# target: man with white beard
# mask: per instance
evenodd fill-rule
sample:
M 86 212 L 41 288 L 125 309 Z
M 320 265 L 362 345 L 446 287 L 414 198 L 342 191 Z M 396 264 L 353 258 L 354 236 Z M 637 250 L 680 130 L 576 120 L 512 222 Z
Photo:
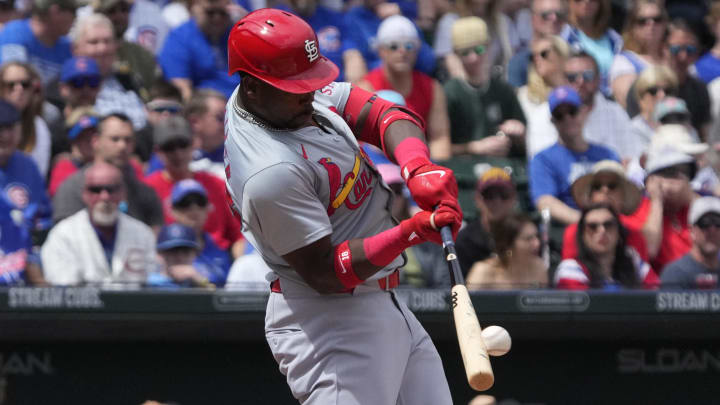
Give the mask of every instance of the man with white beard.
M 120 211 L 119 205 L 125 198 L 125 186 L 121 170 L 116 166 L 99 160 L 84 171 L 84 184 L 82 199 L 86 208 L 60 222 L 50 232 L 46 241 L 41 250 L 43 269 L 47 281 L 54 285 L 74 285 L 85 284 L 133 288 L 145 283 L 147 271 L 155 266 L 155 237 L 150 227 Z

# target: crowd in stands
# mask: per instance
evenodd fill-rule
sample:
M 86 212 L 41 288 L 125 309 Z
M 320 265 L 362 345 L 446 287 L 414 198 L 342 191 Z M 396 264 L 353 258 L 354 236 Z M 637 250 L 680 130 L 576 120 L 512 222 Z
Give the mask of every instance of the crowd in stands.
M 431 158 L 455 170 L 465 222 L 456 242 L 461 266 L 470 289 L 552 288 L 613 290 L 675 288 L 717 289 L 720 265 L 720 1 L 640 0 L 621 2 L 591 0 L 0 0 L 0 285 L 100 285 L 106 288 L 220 288 L 267 291 L 266 264 L 241 233 L 241 217 L 227 206 L 224 175 L 225 106 L 241 77 L 228 74 L 227 40 L 234 23 L 255 8 L 276 7 L 302 16 L 317 32 L 320 52 L 338 65 L 341 79 L 412 109 L 424 119 Z M 416 288 L 442 288 L 450 284 L 441 246 L 425 243 L 408 249 L 401 283 Z M 366 153 L 394 193 L 393 215 L 401 221 L 417 211 L 397 167 L 379 151 L 365 144 Z

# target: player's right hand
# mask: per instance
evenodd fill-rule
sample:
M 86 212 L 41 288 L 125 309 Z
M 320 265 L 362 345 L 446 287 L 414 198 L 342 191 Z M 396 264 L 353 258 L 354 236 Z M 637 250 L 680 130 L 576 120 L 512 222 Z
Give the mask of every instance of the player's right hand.
M 442 244 L 441 237 L 439 231 L 443 226 L 451 226 L 453 233 L 453 238 L 455 238 L 462 222 L 462 214 L 458 207 L 447 200 L 448 205 L 441 203 L 435 211 L 420 211 L 411 218 L 401 222 L 402 231 L 403 235 L 407 235 L 408 241 L 413 245 L 427 241 L 431 241 L 438 244 Z

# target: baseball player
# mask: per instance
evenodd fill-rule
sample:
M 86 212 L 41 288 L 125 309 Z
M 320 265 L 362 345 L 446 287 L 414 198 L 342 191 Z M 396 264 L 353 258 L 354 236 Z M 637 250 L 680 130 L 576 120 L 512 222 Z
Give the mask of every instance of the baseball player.
M 294 395 L 302 404 L 382 405 L 405 404 L 452 404 L 451 397 L 438 352 L 416 318 L 392 291 L 398 284 L 398 268 L 404 264 L 403 249 L 428 240 L 440 243 L 439 228 L 448 224 L 456 234 L 463 217 L 457 201 L 457 185 L 451 170 L 431 163 L 424 138 L 422 120 L 413 112 L 346 83 L 333 82 L 339 69 L 318 52 L 316 33 L 300 17 L 275 9 L 262 9 L 247 15 L 234 26 L 229 37 L 229 74 L 240 72 L 242 80 L 227 103 L 225 158 L 227 187 L 233 210 L 241 217 L 243 233 L 270 266 L 271 294 L 266 308 L 265 333 L 271 350 Z M 392 193 L 357 143 L 362 140 L 382 148 L 391 160 L 398 163 L 413 197 L 423 211 L 397 225 L 390 213 Z

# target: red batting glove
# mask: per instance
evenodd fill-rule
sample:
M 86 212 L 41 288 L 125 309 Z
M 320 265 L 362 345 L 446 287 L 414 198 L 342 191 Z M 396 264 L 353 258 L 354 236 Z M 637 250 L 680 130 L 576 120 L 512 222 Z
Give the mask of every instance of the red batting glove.
M 426 241 L 431 241 L 438 244 L 442 244 L 441 237 L 439 231 L 441 227 L 448 225 L 452 227 L 453 231 L 453 236 L 455 237 L 462 221 L 462 214 L 453 208 L 441 204 L 435 212 L 425 211 L 419 212 L 409 219 L 405 220 L 400 223 L 402 234 L 407 236 L 407 241 L 411 246 L 419 244 Z
M 413 198 L 420 208 L 425 211 L 432 211 L 443 201 L 450 205 L 454 205 L 459 207 L 457 203 L 458 193 L 458 186 L 452 170 L 441 166 L 436 165 L 424 157 L 419 157 L 409 161 L 402 169 L 401 173 L 407 184 Z M 456 203 L 448 203 L 451 201 Z

